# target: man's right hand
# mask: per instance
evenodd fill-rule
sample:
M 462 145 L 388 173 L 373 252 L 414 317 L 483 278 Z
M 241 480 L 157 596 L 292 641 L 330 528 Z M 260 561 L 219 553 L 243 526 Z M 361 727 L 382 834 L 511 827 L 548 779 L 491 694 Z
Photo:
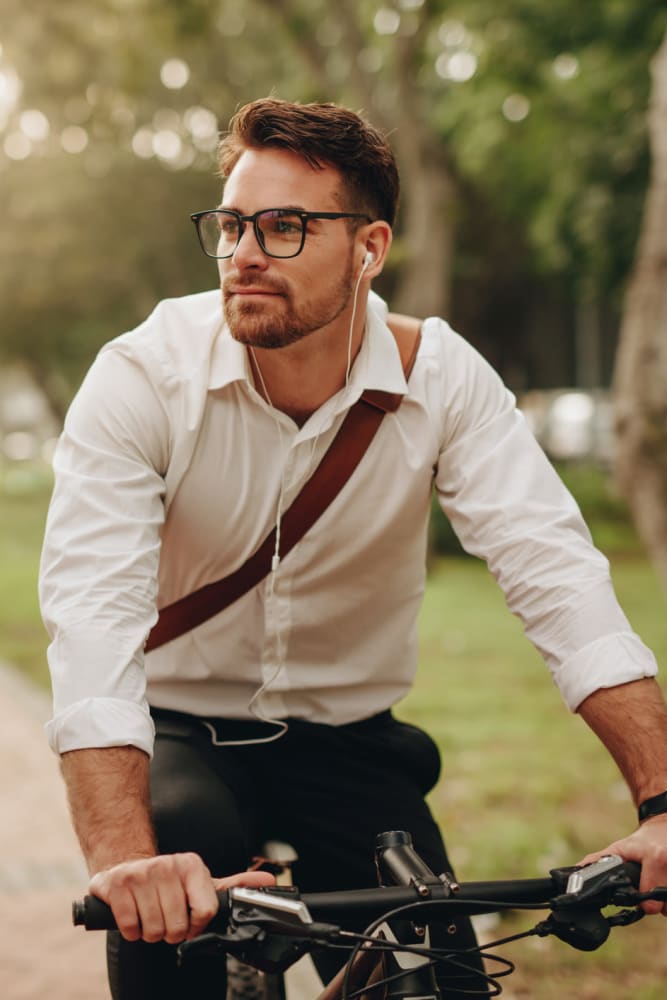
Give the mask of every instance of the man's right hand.
M 255 887 L 272 885 L 275 881 L 272 875 L 262 872 L 246 872 L 227 878 L 214 880 L 201 858 L 193 853 L 162 855 L 126 861 L 97 873 L 90 879 L 89 892 L 102 899 L 111 907 L 119 930 L 123 937 L 130 941 L 142 940 L 153 943 L 162 940 L 175 945 L 202 932 L 218 910 L 216 891 L 233 885 L 245 885 Z

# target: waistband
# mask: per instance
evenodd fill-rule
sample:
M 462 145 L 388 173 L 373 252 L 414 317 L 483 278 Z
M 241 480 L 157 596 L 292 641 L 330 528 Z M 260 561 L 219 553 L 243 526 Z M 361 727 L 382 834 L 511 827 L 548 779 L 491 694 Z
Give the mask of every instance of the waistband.
M 252 719 L 242 719 L 219 716 L 201 716 L 176 710 L 150 706 L 150 713 L 154 720 L 158 735 L 189 737 L 204 730 L 210 734 L 210 726 L 214 730 L 218 740 L 232 741 L 253 740 L 262 740 L 276 733 L 277 727 L 273 723 Z M 288 731 L 299 732 L 323 730 L 331 730 L 355 732 L 380 728 L 393 721 L 393 715 L 390 708 L 372 716 L 339 726 L 333 726 L 292 717 L 288 717 L 280 721 L 287 724 Z

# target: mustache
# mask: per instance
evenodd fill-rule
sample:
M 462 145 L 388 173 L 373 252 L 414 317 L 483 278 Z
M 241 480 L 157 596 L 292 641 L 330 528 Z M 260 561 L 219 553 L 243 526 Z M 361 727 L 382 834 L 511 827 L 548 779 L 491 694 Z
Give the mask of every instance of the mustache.
M 234 291 L 250 287 L 254 289 L 277 294 L 285 295 L 287 290 L 286 286 L 283 282 L 273 279 L 260 279 L 251 276 L 235 277 L 230 275 L 225 278 L 222 283 L 222 290 L 225 295 L 232 294 Z

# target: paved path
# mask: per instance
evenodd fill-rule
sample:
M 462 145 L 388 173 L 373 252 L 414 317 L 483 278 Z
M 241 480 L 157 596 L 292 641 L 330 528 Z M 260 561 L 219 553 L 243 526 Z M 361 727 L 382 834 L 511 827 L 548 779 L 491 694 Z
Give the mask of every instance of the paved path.
M 43 726 L 50 713 L 49 696 L 26 683 L 16 671 L 0 662 L 0 790 L 3 817 L 0 821 L 0 914 L 3 922 L 0 937 L 0 1000 L 110 1000 L 105 975 L 104 934 L 87 932 L 71 925 L 71 901 L 83 895 L 87 884 L 86 872 L 69 819 L 63 784 L 56 759 L 47 746 Z M 299 996 L 315 996 L 312 966 L 300 963 L 289 975 Z
M 88 933 L 71 925 L 71 901 L 84 893 L 88 879 L 70 823 L 57 761 L 47 746 L 42 726 L 50 711 L 47 695 L 31 687 L 8 666 L 0 664 L 0 793 L 3 807 L 0 822 L 0 912 L 3 921 L 0 936 L 0 997 L 4 1000 L 109 1000 L 104 965 L 104 935 Z

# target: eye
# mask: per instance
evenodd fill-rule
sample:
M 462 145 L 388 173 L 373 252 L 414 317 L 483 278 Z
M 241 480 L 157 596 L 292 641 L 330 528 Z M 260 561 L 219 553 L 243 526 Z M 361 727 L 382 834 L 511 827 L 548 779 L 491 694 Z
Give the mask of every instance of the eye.
M 268 236 L 275 236 L 287 239 L 293 238 L 300 239 L 302 232 L 302 219 L 297 213 L 276 210 L 267 212 L 262 214 L 259 219 L 262 230 Z
M 235 237 L 238 233 L 238 220 L 232 216 L 217 215 L 216 218 L 221 235 L 229 237 Z
M 301 227 L 301 220 L 290 217 L 281 217 L 276 220 L 275 226 L 276 231 L 285 234 L 296 233 L 300 231 Z

